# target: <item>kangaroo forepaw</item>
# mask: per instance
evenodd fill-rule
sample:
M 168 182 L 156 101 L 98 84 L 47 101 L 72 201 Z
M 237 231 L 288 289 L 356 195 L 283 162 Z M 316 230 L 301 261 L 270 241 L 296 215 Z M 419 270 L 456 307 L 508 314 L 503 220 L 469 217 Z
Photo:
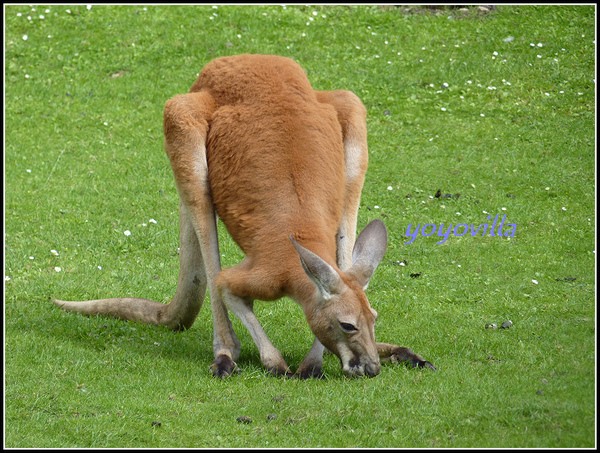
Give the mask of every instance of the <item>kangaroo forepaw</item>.
M 214 377 L 225 378 L 231 376 L 236 368 L 236 364 L 229 356 L 225 355 L 218 355 L 215 359 L 211 365 L 210 368 Z
M 428 368 L 434 371 L 436 371 L 436 369 L 434 365 L 428 361 L 413 359 L 412 362 L 413 368 Z
M 285 369 L 278 367 L 272 367 L 268 369 L 267 368 L 266 372 L 268 376 L 275 377 L 293 377 L 292 373 L 290 372 L 289 368 L 285 368 Z
M 324 375 L 320 366 L 308 369 L 303 369 L 299 368 L 296 373 L 291 377 L 301 379 L 324 379 Z
M 436 369 L 433 364 L 426 360 L 420 355 L 405 347 L 401 347 L 385 343 L 378 343 L 376 344 L 381 362 L 404 362 L 410 364 L 414 368 L 428 368 L 435 371 Z
M 436 370 L 435 366 L 431 362 L 424 360 L 424 358 L 407 348 L 401 347 L 396 347 L 390 358 L 391 362 L 403 362 L 412 365 L 413 368 L 428 368 L 434 371 Z

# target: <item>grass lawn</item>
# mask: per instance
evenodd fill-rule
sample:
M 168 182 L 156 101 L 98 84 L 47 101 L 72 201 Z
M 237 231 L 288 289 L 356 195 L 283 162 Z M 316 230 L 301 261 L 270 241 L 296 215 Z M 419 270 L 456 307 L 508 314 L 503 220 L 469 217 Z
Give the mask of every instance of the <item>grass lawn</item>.
M 5 5 L 5 447 L 102 447 L 594 447 L 596 443 L 595 178 L 595 6 L 499 6 L 491 11 L 364 6 L 45 6 Z M 409 347 L 437 366 L 437 372 L 386 364 L 374 379 L 345 379 L 335 356 L 325 356 L 325 379 L 304 381 L 266 377 L 250 335 L 237 320 L 232 321 L 242 343 L 241 374 L 226 380 L 213 379 L 208 370 L 212 360 L 212 322 L 207 301 L 192 329 L 182 333 L 128 322 L 63 313 L 49 302 L 52 298 L 79 300 L 130 295 L 168 302 L 175 292 L 178 272 L 178 198 L 162 141 L 162 112 L 166 99 L 189 90 L 202 66 L 215 57 L 243 53 L 271 53 L 292 57 L 303 66 L 316 90 L 350 89 L 362 99 L 368 110 L 370 163 L 359 213 L 359 230 L 375 217 L 383 219 L 389 230 L 389 248 L 366 293 L 379 314 L 376 339 Z M 313 342 L 300 308 L 289 300 L 255 305 L 267 334 L 295 370 Z M 220 237 L 224 267 L 238 263 L 242 254 L 225 233 Z M 503 237 L 490 229 L 505 216 Z M 514 323 L 510 329 L 498 328 L 507 319 Z M 405 235 L 419 226 L 415 239 Z

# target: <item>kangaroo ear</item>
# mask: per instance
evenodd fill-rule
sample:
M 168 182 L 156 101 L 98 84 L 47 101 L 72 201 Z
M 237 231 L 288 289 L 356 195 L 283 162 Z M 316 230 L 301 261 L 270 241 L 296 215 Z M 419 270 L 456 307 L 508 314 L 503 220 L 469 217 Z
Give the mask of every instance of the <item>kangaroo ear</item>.
M 383 222 L 379 219 L 375 219 L 366 226 L 359 235 L 355 243 L 352 256 L 353 263 L 347 274 L 354 278 L 365 290 L 367 288 L 369 281 L 378 265 L 383 257 L 387 246 L 387 230 Z
M 308 277 L 315 283 L 324 300 L 329 300 L 334 294 L 339 293 L 343 282 L 336 270 L 316 254 L 305 248 L 295 241 L 290 234 L 290 239 L 298 254 L 303 268 Z

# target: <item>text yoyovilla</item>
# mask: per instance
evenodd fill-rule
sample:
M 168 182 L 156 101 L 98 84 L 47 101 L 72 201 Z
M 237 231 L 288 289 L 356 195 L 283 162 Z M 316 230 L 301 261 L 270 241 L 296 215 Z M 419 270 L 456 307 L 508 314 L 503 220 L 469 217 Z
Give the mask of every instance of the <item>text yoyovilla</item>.
M 412 239 L 404 244 L 411 244 L 418 237 L 419 233 L 423 236 L 428 237 L 435 234 L 444 239 L 435 244 L 441 244 L 445 242 L 451 233 L 455 236 L 460 237 L 466 235 L 469 231 L 471 236 L 476 236 L 481 233 L 482 237 L 486 235 L 489 227 L 489 223 L 484 223 L 476 227 L 472 224 L 459 223 L 454 228 L 452 224 L 445 228 L 443 222 L 438 228 L 436 224 L 432 223 L 425 224 L 422 228 L 420 222 L 413 231 L 412 223 L 407 226 L 406 236 Z M 514 237 L 516 229 L 516 224 L 508 223 L 504 223 L 506 216 L 505 214 L 498 225 L 497 222 L 499 215 L 496 215 L 488 235 L 493 236 Z M 488 215 L 488 221 L 492 215 Z

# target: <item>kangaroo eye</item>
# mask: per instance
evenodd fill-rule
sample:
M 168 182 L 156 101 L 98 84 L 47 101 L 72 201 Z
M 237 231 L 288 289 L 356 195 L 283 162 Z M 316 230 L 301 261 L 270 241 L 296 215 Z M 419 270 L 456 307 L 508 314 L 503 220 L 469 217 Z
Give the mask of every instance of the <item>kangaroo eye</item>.
M 352 333 L 357 331 L 356 327 L 350 323 L 340 322 L 340 325 L 343 331 L 347 333 Z

